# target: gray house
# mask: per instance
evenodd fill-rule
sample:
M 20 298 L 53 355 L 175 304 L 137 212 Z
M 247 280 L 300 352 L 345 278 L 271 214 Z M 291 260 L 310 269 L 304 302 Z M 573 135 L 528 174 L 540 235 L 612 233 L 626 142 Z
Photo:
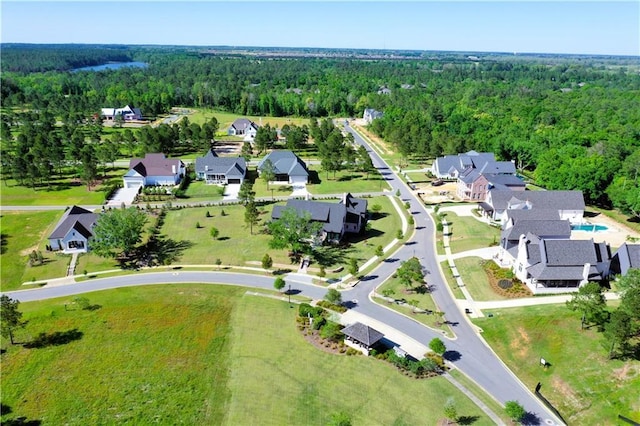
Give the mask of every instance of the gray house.
M 263 158 L 257 166 L 258 174 L 261 174 L 265 162 L 270 161 L 274 168 L 275 176 L 275 181 L 280 182 L 285 182 L 291 184 L 304 184 L 308 183 L 308 179 L 309 173 L 305 164 L 299 157 L 289 150 L 274 150 Z
M 605 243 L 595 243 L 591 240 L 547 239 L 529 233 L 520 237 L 517 254 L 513 268 L 517 278 L 527 285 L 534 294 L 559 293 L 570 291 L 575 291 L 581 286 L 590 281 L 601 281 L 608 277 L 611 258 L 611 253 L 609 245 Z
M 372 121 L 383 116 L 383 113 L 374 109 L 370 108 L 366 108 L 368 109 L 365 109 L 363 114 L 363 118 L 367 124 L 371 124 Z
M 611 263 L 611 273 L 618 275 L 626 275 L 629 269 L 636 268 L 640 268 L 640 244 L 627 244 L 626 242 L 621 245 L 613 256 Z
M 507 161 L 496 161 L 493 153 L 481 153 L 474 151 L 470 151 L 466 153 L 455 155 L 448 155 L 436 158 L 432 165 L 431 171 L 434 176 L 441 179 L 457 179 L 462 172 L 468 169 L 475 169 L 481 174 L 506 175 L 515 175 L 516 171 L 514 163 Z
M 342 200 L 338 203 L 334 203 L 293 199 L 288 199 L 286 206 L 274 206 L 272 213 L 272 219 L 276 220 L 280 218 L 285 210 L 290 209 L 294 209 L 300 217 L 310 213 L 310 221 L 319 222 L 323 225 L 319 239 L 323 242 L 336 243 L 340 242 L 346 232 L 356 234 L 362 232 L 365 228 L 367 217 L 367 200 L 356 198 L 347 193 L 343 195 Z
M 90 211 L 78 206 L 74 206 L 67 210 L 64 214 L 49 237 L 49 245 L 53 251 L 57 251 L 61 250 L 65 253 L 76 253 L 87 252 L 89 249 L 89 241 L 93 236 L 92 230 L 97 221 L 98 215 Z
M 227 134 L 237 136 L 244 136 L 244 141 L 250 141 L 254 139 L 256 135 L 259 126 L 254 122 L 246 118 L 237 118 L 231 125 L 228 129 Z
M 195 164 L 196 179 L 203 180 L 208 184 L 242 184 L 246 174 L 246 163 L 243 157 L 218 157 L 211 148 L 204 157 L 196 157 Z

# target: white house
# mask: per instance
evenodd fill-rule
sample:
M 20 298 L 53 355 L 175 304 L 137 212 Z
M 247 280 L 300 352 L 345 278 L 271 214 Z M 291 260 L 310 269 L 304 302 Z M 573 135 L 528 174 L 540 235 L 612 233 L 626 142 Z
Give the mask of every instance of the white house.
M 64 214 L 49 237 L 49 245 L 52 250 L 56 251 L 60 250 L 66 253 L 87 252 L 89 249 L 89 241 L 93 236 L 92 230 L 96 223 L 98 215 L 86 209 L 77 206 L 73 206 L 68 210 Z
M 178 184 L 185 174 L 185 164 L 179 159 L 173 159 L 167 158 L 163 153 L 151 153 L 145 155 L 144 159 L 135 158 L 130 160 L 129 170 L 124 177 L 124 188 L 137 188 L 149 186 L 173 186 Z
M 101 114 L 106 122 L 114 121 L 117 116 L 122 116 L 124 121 L 131 121 L 142 120 L 143 118 L 141 110 L 138 108 L 133 108 L 127 104 L 124 108 L 101 108 Z
M 246 118 L 238 118 L 230 126 L 227 131 L 228 135 L 239 136 L 244 136 L 244 141 L 254 141 L 259 126 L 254 122 Z

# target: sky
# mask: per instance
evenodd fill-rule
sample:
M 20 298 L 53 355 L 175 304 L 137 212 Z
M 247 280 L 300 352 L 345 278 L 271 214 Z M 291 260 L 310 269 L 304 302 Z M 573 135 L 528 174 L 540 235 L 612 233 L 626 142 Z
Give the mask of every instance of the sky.
M 0 40 L 4 43 L 87 43 L 222 46 L 300 47 L 429 50 L 484 52 L 627 55 L 640 56 L 640 1 L 471 1 L 407 1 L 401 2 L 367 1 L 342 2 L 336 1 L 202 1 L 192 2 L 170 1 L 82 1 L 40 2 L 28 0 L 14 1 L 2 0 Z

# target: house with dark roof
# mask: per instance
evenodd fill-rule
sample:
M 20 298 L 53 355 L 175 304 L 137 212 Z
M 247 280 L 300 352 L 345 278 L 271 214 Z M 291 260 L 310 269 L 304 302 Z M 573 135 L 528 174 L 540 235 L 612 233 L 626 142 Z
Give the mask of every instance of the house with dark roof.
M 244 136 L 244 141 L 253 141 L 256 135 L 259 126 L 254 122 L 246 118 L 238 118 L 231 124 L 227 131 L 227 135 L 240 136 Z
M 242 184 L 246 175 L 246 163 L 244 158 L 240 157 L 219 157 L 211 148 L 204 157 L 196 157 L 195 164 L 195 171 L 197 179 L 203 180 L 208 184 L 216 184 L 220 185 L 233 184 Z
M 110 122 L 115 121 L 116 117 L 121 116 L 124 121 L 131 121 L 142 120 L 143 116 L 141 110 L 138 108 L 134 108 L 128 105 L 124 106 L 126 107 L 120 108 L 101 108 L 101 115 L 106 122 Z
M 354 348 L 368 355 L 371 350 L 383 339 L 384 335 L 377 330 L 362 323 L 357 322 L 345 327 L 341 330 L 345 337 L 345 344 Z
M 585 207 L 582 191 L 514 191 L 508 190 L 490 189 L 484 202 L 479 205 L 484 215 L 498 222 L 504 222 L 507 218 L 507 211 L 512 210 L 551 210 L 557 212 L 561 220 L 568 220 L 573 224 L 577 224 L 583 222 L 583 218 Z
M 521 235 L 513 268 L 516 277 L 528 286 L 534 294 L 557 293 L 576 291 L 581 286 L 591 281 L 601 281 L 609 276 L 609 270 L 611 258 L 610 246 L 606 243 L 596 243 L 592 240 L 548 239 L 529 233 L 525 235 Z
M 629 269 L 636 268 L 640 268 L 640 244 L 629 244 L 625 242 L 618 249 L 612 258 L 611 265 L 611 273 L 617 275 L 626 275 Z
M 257 167 L 258 173 L 260 175 L 266 162 L 269 161 L 273 166 L 275 174 L 275 182 L 283 182 L 291 184 L 304 184 L 308 183 L 308 179 L 309 173 L 305 163 L 296 155 L 291 150 L 274 150 L 264 157 L 259 163 Z
M 92 231 L 97 221 L 98 215 L 88 210 L 78 206 L 74 206 L 65 212 L 48 239 L 50 248 L 55 251 L 61 250 L 65 253 L 82 253 L 89 251 L 89 240 L 94 236 Z
M 431 171 L 433 175 L 440 179 L 457 179 L 460 173 L 469 168 L 476 169 L 482 174 L 511 175 L 515 175 L 516 171 L 514 163 L 509 161 L 496 161 L 493 153 L 480 153 L 472 150 L 466 153 L 454 155 L 448 155 L 436 158 L 432 165 Z
M 130 160 L 129 170 L 124 177 L 124 188 L 139 188 L 149 186 L 173 186 L 178 184 L 185 174 L 185 164 L 179 159 L 166 158 L 165 154 L 159 153 L 147 153 L 143 159 L 135 158 Z
M 368 108 L 364 110 L 363 117 L 364 121 L 368 124 L 371 124 L 372 121 L 383 116 L 383 113 L 374 109 L 370 108 Z
M 344 194 L 339 203 L 333 203 L 308 200 L 289 199 L 284 206 L 280 205 L 274 206 L 272 213 L 272 219 L 276 220 L 282 217 L 283 212 L 289 209 L 294 209 L 299 216 L 310 214 L 310 220 L 316 222 L 322 223 L 322 228 L 318 239 L 323 242 L 334 243 L 339 243 L 346 233 L 357 234 L 364 231 L 367 218 L 367 200 L 353 197 L 350 193 Z

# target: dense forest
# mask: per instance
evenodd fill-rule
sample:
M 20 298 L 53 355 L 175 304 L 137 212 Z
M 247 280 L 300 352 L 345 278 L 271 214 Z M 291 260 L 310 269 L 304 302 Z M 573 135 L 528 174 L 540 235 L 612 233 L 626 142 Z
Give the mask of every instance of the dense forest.
M 614 206 L 626 212 L 640 216 L 640 77 L 636 58 L 525 57 L 453 54 L 406 55 L 399 59 L 323 56 L 315 52 L 312 57 L 284 55 L 239 55 L 220 50 L 171 47 L 101 46 L 64 47 L 13 45 L 9 49 L 2 46 L 2 143 L 5 154 L 28 151 L 37 145 L 34 136 L 26 137 L 21 130 L 24 113 L 39 115 L 31 121 L 48 123 L 45 127 L 64 143 L 81 126 L 87 144 L 100 143 L 99 135 L 90 132 L 90 119 L 102 107 L 119 107 L 128 104 L 141 108 L 147 117 L 163 113 L 175 106 L 212 108 L 244 115 L 318 117 L 360 117 L 366 107 L 385 112 L 370 128 L 406 156 L 416 155 L 432 157 L 469 150 L 493 151 L 500 159 L 515 160 L 519 169 L 534 176 L 537 183 L 550 189 L 581 189 L 589 203 Z M 125 60 L 148 62 L 148 68 L 127 68 L 97 72 L 70 72 L 73 67 Z

